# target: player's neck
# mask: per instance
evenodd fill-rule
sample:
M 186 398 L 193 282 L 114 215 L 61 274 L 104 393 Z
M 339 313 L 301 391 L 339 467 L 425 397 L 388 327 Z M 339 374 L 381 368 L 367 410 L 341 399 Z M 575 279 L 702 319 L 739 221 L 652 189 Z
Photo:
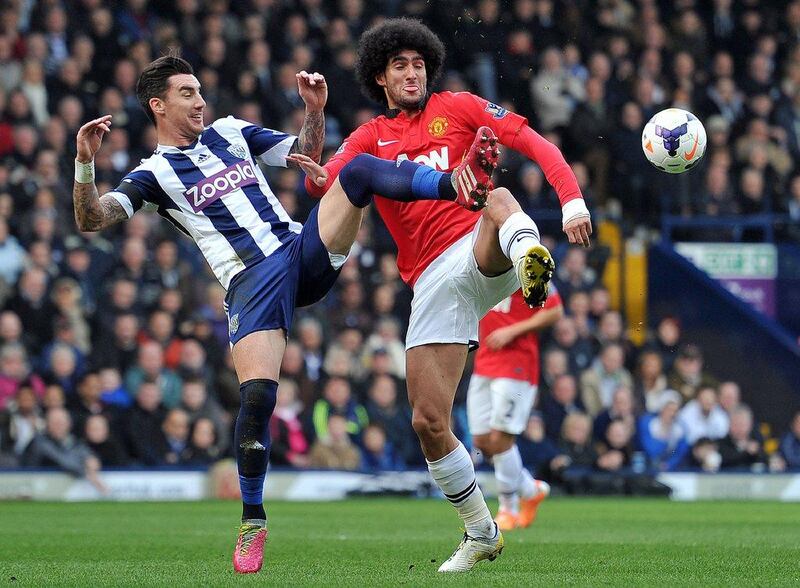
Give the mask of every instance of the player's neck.
M 163 128 L 157 127 L 157 139 L 159 145 L 180 148 L 189 146 L 196 142 L 200 135 L 194 135 L 190 136 L 175 129 Z

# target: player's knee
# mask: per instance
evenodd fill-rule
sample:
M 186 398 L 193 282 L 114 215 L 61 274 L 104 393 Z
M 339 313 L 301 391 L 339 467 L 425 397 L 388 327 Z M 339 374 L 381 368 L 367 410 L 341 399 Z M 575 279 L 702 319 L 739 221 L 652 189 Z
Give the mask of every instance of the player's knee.
M 506 204 L 510 201 L 515 200 L 511 192 L 507 188 L 503 187 L 498 187 L 493 189 L 490 193 L 491 198 L 499 204 Z
M 370 162 L 374 157 L 368 154 L 360 154 L 355 157 L 342 168 L 338 177 L 341 185 L 347 197 L 353 205 L 359 208 L 363 208 L 372 202 L 372 190 L 370 189 L 371 167 Z
M 491 457 L 494 453 L 494 447 L 491 441 L 491 439 L 486 436 L 482 435 L 473 437 L 473 446 L 477 449 L 487 458 Z
M 491 448 L 492 455 L 503 453 L 511 448 L 515 441 L 515 436 L 501 431 L 493 430 L 489 437 L 489 444 Z
M 449 423 L 437 411 L 428 409 L 415 407 L 412 417 L 412 426 L 420 439 L 436 439 L 445 435 L 449 430 Z
M 487 207 L 484 214 L 499 226 L 510 216 L 514 213 L 522 209 L 511 192 L 507 188 L 502 187 L 492 190 L 487 201 Z
M 269 379 L 251 379 L 243 382 L 240 387 L 241 408 L 260 417 L 264 417 L 268 420 L 272 414 L 276 404 L 278 383 L 273 380 Z

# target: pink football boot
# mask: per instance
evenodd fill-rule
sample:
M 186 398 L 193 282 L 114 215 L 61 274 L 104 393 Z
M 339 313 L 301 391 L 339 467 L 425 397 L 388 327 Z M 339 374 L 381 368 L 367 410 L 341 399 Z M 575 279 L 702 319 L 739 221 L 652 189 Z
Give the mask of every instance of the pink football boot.
M 237 542 L 233 556 L 233 562 L 234 568 L 237 573 L 256 573 L 261 569 L 263 561 L 263 550 L 267 535 L 267 528 L 255 524 L 243 523 L 240 527 Z

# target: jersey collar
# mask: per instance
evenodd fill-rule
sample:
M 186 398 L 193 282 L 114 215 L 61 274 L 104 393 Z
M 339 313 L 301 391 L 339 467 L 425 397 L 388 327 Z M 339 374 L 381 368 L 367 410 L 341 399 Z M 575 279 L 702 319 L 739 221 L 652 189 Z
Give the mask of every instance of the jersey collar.
M 167 152 L 182 152 L 191 150 L 197 147 L 199 140 L 195 140 L 194 142 L 189 145 L 185 146 L 175 146 L 158 144 L 154 153 L 157 154 Z
M 206 127 L 195 140 L 191 144 L 183 146 L 163 145 L 159 143 L 156 148 L 154 152 L 156 154 L 167 152 L 171 152 L 176 153 L 183 152 L 195 149 L 201 141 L 207 127 Z
M 385 114 L 386 118 L 391 119 L 397 118 L 397 117 L 404 112 L 400 109 L 394 108 L 396 109 L 386 109 Z M 423 100 L 419 108 L 420 112 L 424 110 L 430 97 L 430 94 L 427 94 Z

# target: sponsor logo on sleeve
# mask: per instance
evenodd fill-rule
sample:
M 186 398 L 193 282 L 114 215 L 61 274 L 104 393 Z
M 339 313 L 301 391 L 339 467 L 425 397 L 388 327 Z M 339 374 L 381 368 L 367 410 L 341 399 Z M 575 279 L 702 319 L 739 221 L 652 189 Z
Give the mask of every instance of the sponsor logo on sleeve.
M 258 180 L 251 160 L 245 160 L 232 165 L 211 176 L 204 179 L 182 193 L 195 213 L 199 212 L 217 200 L 229 193 L 249 185 L 257 184 Z
M 498 120 L 503 118 L 507 115 L 509 111 L 501 106 L 491 102 L 488 102 L 485 111 L 491 114 L 493 118 Z

